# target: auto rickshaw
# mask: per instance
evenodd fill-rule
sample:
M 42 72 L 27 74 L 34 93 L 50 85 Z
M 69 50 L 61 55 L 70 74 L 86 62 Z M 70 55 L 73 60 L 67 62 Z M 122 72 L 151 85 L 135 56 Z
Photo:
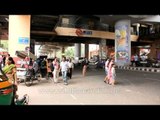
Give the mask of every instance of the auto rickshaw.
M 4 73 L 0 67 L 0 105 L 11 105 L 14 98 L 13 93 L 13 84 L 12 84 L 9 82 L 7 77 Z
M 0 66 L 0 105 L 24 105 L 28 104 L 29 98 L 27 94 L 26 94 L 22 97 L 24 98 L 18 99 L 18 95 L 16 95 L 17 88 L 16 88 L 14 84 L 13 84 L 8 81 L 8 78 L 5 74 L 1 68 Z

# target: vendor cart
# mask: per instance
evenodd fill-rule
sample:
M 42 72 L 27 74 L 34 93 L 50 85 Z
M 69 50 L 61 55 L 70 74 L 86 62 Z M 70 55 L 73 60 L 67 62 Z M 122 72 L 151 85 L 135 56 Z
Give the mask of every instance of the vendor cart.
M 16 55 L 20 58 L 22 59 L 18 61 L 17 62 L 17 63 L 19 67 L 17 67 L 17 77 L 19 81 L 19 82 L 23 82 L 27 85 L 25 86 L 31 86 L 31 85 L 33 82 L 33 80 L 40 80 L 41 75 L 38 74 L 38 77 L 32 76 L 31 77 L 30 71 L 32 71 L 32 64 L 29 63 L 33 61 L 31 60 L 35 60 L 37 59 L 35 55 L 30 52 L 20 51 L 16 51 Z M 32 78 L 37 78 L 35 79 Z

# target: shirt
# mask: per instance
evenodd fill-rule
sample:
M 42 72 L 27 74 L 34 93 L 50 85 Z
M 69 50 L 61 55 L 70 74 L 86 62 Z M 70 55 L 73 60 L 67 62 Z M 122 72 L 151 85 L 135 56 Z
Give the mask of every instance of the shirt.
M 54 61 L 52 62 L 55 70 L 59 70 L 59 64 L 56 60 L 56 62 Z
M 68 62 L 69 69 L 70 68 L 74 68 L 74 64 L 72 62 Z
M 69 69 L 68 62 L 67 61 L 63 61 L 60 63 L 61 71 L 67 71 L 68 67 Z

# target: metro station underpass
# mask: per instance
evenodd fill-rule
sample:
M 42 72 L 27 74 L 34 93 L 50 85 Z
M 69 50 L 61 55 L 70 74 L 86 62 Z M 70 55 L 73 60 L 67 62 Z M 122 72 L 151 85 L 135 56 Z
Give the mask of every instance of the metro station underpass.
M 102 39 L 105 39 L 108 46 L 114 46 L 114 25 L 116 21 L 123 19 L 127 19 L 131 20 L 132 31 L 132 35 L 141 34 L 143 34 L 138 38 L 134 38 L 136 42 L 131 42 L 132 46 L 148 45 L 152 44 L 155 38 L 154 37 L 149 39 L 145 38 L 147 40 L 139 39 L 144 37 L 143 33 L 144 34 L 148 34 L 147 32 L 149 28 L 150 28 L 154 25 L 158 26 L 157 23 L 148 22 L 140 21 L 141 19 L 147 17 L 144 15 L 140 16 L 132 15 L 121 15 L 123 16 L 116 15 L 118 16 L 104 15 L 83 16 L 73 15 L 32 15 L 30 19 L 31 19 L 31 23 L 30 30 L 31 28 L 30 34 L 30 38 L 32 46 L 34 46 L 34 44 L 43 44 L 43 42 L 49 42 L 52 44 L 56 44 L 61 43 L 61 48 L 65 43 L 65 46 L 67 46 L 66 42 L 67 43 L 71 46 L 73 46 L 75 42 L 76 43 L 97 44 L 98 45 Z M 8 40 L 7 36 L 9 31 L 8 30 L 8 26 L 9 16 L 5 15 L 1 15 L 2 31 L 2 40 L 4 36 Z M 95 34 L 103 34 L 99 36 L 88 35 L 87 37 L 87 32 L 86 35 L 78 36 L 75 33 L 77 28 L 80 28 L 85 30 L 83 31 L 90 32 L 93 30 L 100 31 L 100 33 Z M 66 30 L 64 31 L 72 32 L 71 34 L 67 35 L 68 33 L 63 32 L 57 34 L 56 31 L 58 27 L 59 29 L 58 31 L 62 30 L 62 32 L 64 28 L 69 28 Z M 142 32 L 137 33 L 137 22 L 139 22 L 143 25 L 138 29 L 142 29 Z M 34 53 L 34 49 L 31 48 L 32 53 Z M 148 24 L 148 29 L 147 27 L 145 31 L 145 28 Z M 101 30 L 103 32 L 104 30 L 104 33 L 101 33 Z M 105 33 L 105 31 L 109 32 Z M 109 34 L 107 35 L 103 35 L 105 34 Z
M 64 52 L 66 48 L 71 46 L 76 48 L 75 55 L 74 57 L 87 57 L 89 60 L 91 56 L 90 54 L 89 47 L 90 44 L 94 44 L 99 46 L 99 51 L 95 53 L 102 59 L 110 57 L 112 52 L 115 52 L 115 26 L 116 22 L 126 20 L 130 20 L 131 26 L 131 38 L 130 36 L 131 44 L 131 51 L 130 55 L 140 52 L 140 49 L 150 49 L 150 54 L 147 56 L 150 58 L 155 58 L 159 59 L 158 55 L 160 51 L 159 43 L 160 45 L 159 37 L 160 29 L 159 22 L 143 20 L 155 16 L 139 15 L 93 15 L 89 16 L 67 15 L 28 15 L 16 16 L 0 15 L 1 40 L 6 40 L 10 41 L 12 37 L 14 41 L 22 37 L 27 38 L 27 43 L 19 43 L 23 41 L 19 41 L 14 43 L 18 44 L 17 49 L 23 50 L 27 47 L 29 47 L 31 52 L 36 55 L 35 45 L 40 45 L 41 54 L 45 55 L 52 52 L 54 53 L 49 57 L 56 57 L 54 51 L 58 50 Z M 61 75 L 59 78 L 59 82 L 55 85 L 51 79 L 42 78 L 41 81 L 34 81 L 33 85 L 29 87 L 25 86 L 25 84 L 21 83 L 18 86 L 18 92 L 19 96 L 23 96 L 23 94 L 28 94 L 30 99 L 29 105 L 122 105 L 149 105 L 147 104 L 156 105 L 160 105 L 160 94 L 159 96 L 160 88 L 160 81 L 159 72 L 143 71 L 138 71 L 116 68 L 116 84 L 113 86 L 104 83 L 105 73 L 104 68 L 100 68 L 94 69 L 88 67 L 86 76 L 84 78 L 82 75 L 82 67 L 75 67 L 72 79 L 68 80 L 69 84 L 67 86 L 63 85 L 63 81 Z M 23 21 L 21 27 L 14 27 L 19 29 L 19 33 L 16 33 L 16 30 L 12 28 L 9 28 L 10 20 L 12 24 L 11 23 L 10 27 L 14 24 L 16 17 L 22 17 Z M 80 46 L 82 43 L 85 47 L 84 48 L 84 56 L 82 56 Z M 15 49 L 10 49 L 12 45 L 9 45 L 9 53 Z M 158 71 L 160 71 L 160 68 L 152 68 Z M 11 56 L 15 57 L 15 53 L 11 53 Z M 9 42 L 8 44 L 14 44 L 13 42 Z M 27 22 L 23 19 L 27 18 Z M 15 37 L 13 33 L 18 35 Z M 21 33 L 22 30 L 26 33 Z M 143 66 L 142 69 L 146 69 Z M 30 27 L 25 27 L 30 25 Z M 18 47 L 23 45 L 23 47 Z M 23 26 L 25 22 L 25 26 Z

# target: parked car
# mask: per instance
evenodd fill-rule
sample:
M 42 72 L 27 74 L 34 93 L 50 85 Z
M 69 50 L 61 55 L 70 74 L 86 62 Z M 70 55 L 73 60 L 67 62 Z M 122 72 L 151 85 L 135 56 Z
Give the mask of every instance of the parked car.
M 75 66 L 81 66 L 83 62 L 85 59 L 84 57 L 78 57 L 80 58 L 76 57 L 73 62 Z
M 151 59 L 147 59 L 145 60 L 141 60 L 138 62 L 138 66 L 143 67 L 152 67 L 152 60 Z
M 97 68 L 98 64 L 98 61 L 96 61 L 92 59 L 90 59 L 89 62 L 89 68 Z

